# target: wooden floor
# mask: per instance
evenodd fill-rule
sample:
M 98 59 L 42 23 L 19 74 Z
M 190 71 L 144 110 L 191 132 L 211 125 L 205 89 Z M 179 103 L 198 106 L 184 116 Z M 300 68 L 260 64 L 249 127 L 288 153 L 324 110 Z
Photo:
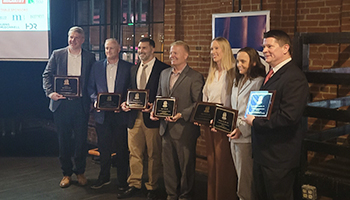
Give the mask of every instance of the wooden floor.
M 0 135 L 0 200 L 54 200 L 58 199 L 75 200 L 93 200 L 97 199 L 108 200 L 117 200 L 116 179 L 116 168 L 111 168 L 111 179 L 112 183 L 98 190 L 94 190 L 90 188 L 91 184 L 96 181 L 99 171 L 99 165 L 94 162 L 92 157 L 88 157 L 87 162 L 86 174 L 88 181 L 88 186 L 82 187 L 77 184 L 75 176 L 72 175 L 73 183 L 70 187 L 63 189 L 58 186 L 62 176 L 57 156 L 58 148 L 56 133 L 52 131 L 36 127 L 29 129 L 20 131 L 12 135 L 9 131 L 3 136 Z M 199 174 L 196 177 L 195 200 L 206 200 L 206 176 Z M 145 200 L 146 189 L 143 188 L 142 192 L 129 200 Z M 163 182 L 161 179 L 159 195 L 161 199 L 165 199 L 166 195 Z

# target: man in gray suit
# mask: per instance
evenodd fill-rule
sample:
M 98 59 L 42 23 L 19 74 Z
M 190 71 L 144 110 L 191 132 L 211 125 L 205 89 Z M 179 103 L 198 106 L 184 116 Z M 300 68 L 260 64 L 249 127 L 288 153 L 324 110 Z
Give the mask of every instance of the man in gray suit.
M 162 137 L 162 158 L 164 170 L 164 177 L 165 187 L 168 195 L 166 200 L 188 200 L 193 198 L 193 191 L 195 171 L 195 164 L 196 142 L 200 134 L 200 128 L 189 121 L 193 109 L 197 101 L 201 101 L 202 97 L 202 90 L 204 82 L 203 77 L 200 73 L 194 70 L 187 65 L 187 59 L 189 55 L 189 46 L 184 41 L 177 41 L 171 44 L 170 53 L 169 57 L 171 61 L 172 68 L 169 68 L 162 71 L 159 81 L 158 92 L 157 96 L 170 97 L 175 97 L 177 100 L 177 112 L 175 116 L 165 118 L 160 121 L 160 134 Z M 159 120 L 152 111 L 151 116 L 151 120 Z
M 77 176 L 78 182 L 81 185 L 86 185 L 87 181 L 84 175 L 86 163 L 87 145 L 86 139 L 87 139 L 88 122 L 90 106 L 90 99 L 87 92 L 87 83 L 92 64 L 95 62 L 95 55 L 81 48 L 84 41 L 84 30 L 80 27 L 71 27 L 68 33 L 68 47 L 56 50 L 52 54 L 43 73 L 43 87 L 47 96 L 50 98 L 50 102 L 49 109 L 53 112 L 54 122 L 55 123 L 59 138 L 59 159 L 61 164 L 61 168 L 64 176 L 60 183 L 60 187 L 64 188 L 69 186 L 71 181 L 71 176 L 74 172 Z M 68 98 L 54 91 L 54 75 L 65 76 L 80 76 L 80 96 L 76 98 Z M 74 164 L 72 161 L 72 157 L 74 157 Z

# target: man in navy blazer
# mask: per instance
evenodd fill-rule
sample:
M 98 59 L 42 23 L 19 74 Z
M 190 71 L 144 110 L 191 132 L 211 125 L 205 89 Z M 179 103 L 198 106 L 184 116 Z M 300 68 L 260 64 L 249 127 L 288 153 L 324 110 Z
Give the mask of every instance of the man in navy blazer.
M 128 113 L 123 112 L 105 111 L 94 109 L 93 114 L 96 124 L 96 128 L 98 139 L 98 149 L 100 153 L 100 171 L 98 179 L 95 184 L 90 187 L 94 189 L 98 189 L 110 183 L 111 154 L 116 152 L 116 160 L 118 180 L 118 187 L 121 191 L 127 188 L 127 178 L 129 162 L 129 156 L 127 144 L 127 133 Z M 116 39 L 110 38 L 105 41 L 105 53 L 107 58 L 104 60 L 96 62 L 92 67 L 88 86 L 88 91 L 91 99 L 96 109 L 96 105 L 98 93 L 117 93 L 121 94 L 121 102 L 125 101 L 127 92 L 130 82 L 130 69 L 133 64 L 119 59 L 120 46 Z
M 53 112 L 54 122 L 55 123 L 59 138 L 59 158 L 64 177 L 63 178 L 60 183 L 60 187 L 64 188 L 70 186 L 71 176 L 73 173 L 77 174 L 78 181 L 80 185 L 86 185 L 87 181 L 84 175 L 86 163 L 87 145 L 86 141 L 87 137 L 88 123 L 90 104 L 90 99 L 87 90 L 88 77 L 90 73 L 91 67 L 95 60 L 95 55 L 81 48 L 84 41 L 84 32 L 82 28 L 78 27 L 71 27 L 68 33 L 68 47 L 56 50 L 52 54 L 43 73 L 43 87 L 47 96 L 50 98 L 50 102 L 49 109 Z M 80 76 L 80 87 L 81 93 L 79 98 L 67 98 L 60 94 L 54 91 L 54 75 L 67 76 Z M 72 162 L 71 157 L 74 157 L 74 163 Z
M 271 67 L 272 77 L 266 76 L 264 83 L 259 90 L 276 90 L 274 103 L 271 110 L 270 119 L 258 118 L 248 115 L 246 120 L 252 127 L 253 170 L 253 175 L 256 197 L 259 199 L 270 200 L 274 199 L 287 200 L 301 199 L 301 187 L 298 183 L 297 178 L 300 160 L 303 136 L 302 129 L 302 115 L 307 102 L 309 91 L 308 83 L 304 74 L 298 66 L 293 61 L 291 57 L 291 42 L 289 37 L 285 32 L 278 30 L 272 30 L 264 34 L 263 51 L 266 61 Z
M 148 191 L 147 198 L 149 200 L 153 200 L 157 199 L 158 180 L 161 174 L 161 138 L 159 134 L 159 121 L 152 121 L 150 118 L 150 111 L 152 108 L 157 92 L 160 73 L 165 69 L 171 67 L 154 57 L 155 43 L 151 38 L 142 38 L 138 45 L 138 54 L 141 62 L 131 68 L 131 89 L 149 89 L 149 107 L 141 111 L 137 110 L 132 110 L 130 113 L 128 136 L 128 143 L 130 154 L 130 175 L 128 179 L 129 189 L 117 196 L 120 198 L 127 198 L 140 191 L 142 185 L 143 167 L 145 151 L 148 159 L 148 182 L 144 183 Z M 124 111 L 130 111 L 125 101 L 122 107 Z

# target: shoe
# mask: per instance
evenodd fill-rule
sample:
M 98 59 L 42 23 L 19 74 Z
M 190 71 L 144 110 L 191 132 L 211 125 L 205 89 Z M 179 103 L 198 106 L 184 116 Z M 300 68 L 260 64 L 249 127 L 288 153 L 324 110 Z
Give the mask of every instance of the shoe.
M 141 189 L 135 188 L 137 187 L 131 186 L 133 187 L 130 187 L 122 193 L 117 195 L 117 198 L 120 199 L 127 198 L 131 197 L 137 193 L 140 192 Z
M 158 199 L 157 196 L 156 190 L 148 190 L 147 199 L 148 200 L 157 200 Z
M 61 181 L 59 185 L 60 185 L 61 188 L 65 188 L 70 186 L 71 177 L 69 176 L 64 176 Z
M 106 181 L 105 181 L 98 179 L 95 183 L 95 184 L 90 187 L 93 189 L 100 189 L 102 187 L 111 183 L 110 180 Z
M 87 185 L 87 180 L 84 174 L 77 174 L 77 178 L 79 185 L 83 186 Z
M 129 190 L 129 186 L 117 186 L 118 191 L 123 192 L 127 190 L 128 188 Z

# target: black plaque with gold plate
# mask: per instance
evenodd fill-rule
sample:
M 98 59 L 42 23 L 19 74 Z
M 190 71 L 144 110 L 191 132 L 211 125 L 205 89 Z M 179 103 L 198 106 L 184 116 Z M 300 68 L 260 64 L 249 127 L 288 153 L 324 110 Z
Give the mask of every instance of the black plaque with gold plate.
M 129 89 L 127 93 L 127 104 L 130 109 L 140 109 L 138 110 L 146 109 L 149 97 L 149 91 L 148 89 L 142 90 L 133 90 Z
M 216 108 L 217 105 L 221 105 L 221 104 L 205 102 L 197 102 L 195 107 L 192 113 L 191 120 L 191 122 L 196 122 L 200 124 L 206 125 L 210 125 L 210 121 L 214 119 L 214 116 Z
M 99 110 L 110 111 L 116 111 L 120 109 L 121 98 L 121 94 L 115 93 L 99 93 L 97 99 L 97 104 L 96 108 Z
M 165 97 L 157 96 L 155 100 L 153 111 L 155 116 L 159 118 L 172 117 L 176 114 L 176 98 L 174 97 Z
M 54 92 L 56 92 L 66 97 L 72 98 L 76 97 L 80 97 L 80 76 L 54 76 Z
M 235 129 L 236 125 L 237 118 L 238 114 L 238 111 L 233 109 L 221 106 L 217 106 L 215 112 L 213 123 L 213 127 L 216 129 L 226 133 L 230 133 Z

